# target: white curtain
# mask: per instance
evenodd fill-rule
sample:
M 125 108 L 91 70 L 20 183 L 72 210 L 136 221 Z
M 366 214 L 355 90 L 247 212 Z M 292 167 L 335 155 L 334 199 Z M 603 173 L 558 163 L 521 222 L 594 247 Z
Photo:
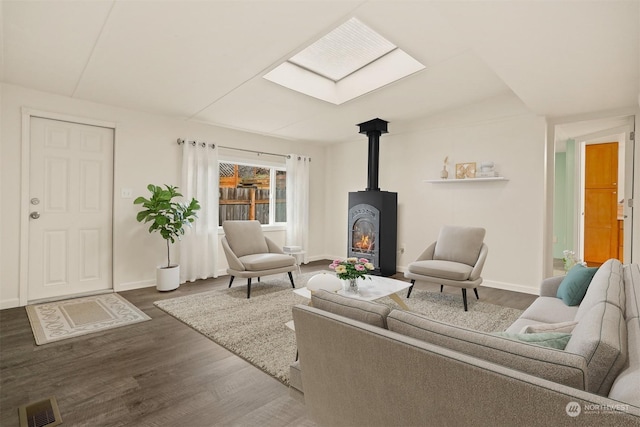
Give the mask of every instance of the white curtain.
M 295 154 L 291 154 L 287 156 L 286 165 L 286 198 L 287 214 L 286 245 L 302 246 L 303 250 L 308 251 L 309 225 L 309 179 L 311 158 Z M 307 253 L 304 253 L 303 262 L 307 262 Z
M 182 182 L 180 189 L 186 203 L 195 198 L 199 201 L 201 208 L 197 213 L 198 217 L 190 229 L 188 228 L 180 243 L 180 283 L 217 276 L 218 244 L 218 214 L 219 180 L 218 148 L 210 143 L 186 141 L 182 144 L 183 149 L 182 170 Z

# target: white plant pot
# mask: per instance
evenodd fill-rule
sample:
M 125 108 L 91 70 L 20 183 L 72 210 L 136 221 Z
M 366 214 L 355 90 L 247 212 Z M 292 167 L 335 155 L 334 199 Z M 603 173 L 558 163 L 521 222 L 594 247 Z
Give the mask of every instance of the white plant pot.
M 170 291 L 174 290 L 178 288 L 180 283 L 180 270 L 179 265 L 175 265 L 168 267 L 157 267 L 157 277 L 156 286 L 158 291 Z

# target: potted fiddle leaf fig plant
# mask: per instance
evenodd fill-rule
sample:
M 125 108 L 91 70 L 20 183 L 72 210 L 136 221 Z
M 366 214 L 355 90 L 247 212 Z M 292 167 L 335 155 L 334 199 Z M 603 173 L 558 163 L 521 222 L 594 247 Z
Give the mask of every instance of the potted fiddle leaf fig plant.
M 146 187 L 151 193 L 150 198 L 138 197 L 134 200 L 134 204 L 141 205 L 142 209 L 137 215 L 137 222 L 150 223 L 148 233 L 159 232 L 167 245 L 167 265 L 157 267 L 157 277 L 156 288 L 161 291 L 170 291 L 179 287 L 179 265 L 172 265 L 170 255 L 170 245 L 181 238 L 185 231 L 185 226 L 191 226 L 197 217 L 196 211 L 200 209 L 199 203 L 194 197 L 188 204 L 173 200 L 182 196 L 177 187 L 166 185 L 162 187 L 151 184 Z

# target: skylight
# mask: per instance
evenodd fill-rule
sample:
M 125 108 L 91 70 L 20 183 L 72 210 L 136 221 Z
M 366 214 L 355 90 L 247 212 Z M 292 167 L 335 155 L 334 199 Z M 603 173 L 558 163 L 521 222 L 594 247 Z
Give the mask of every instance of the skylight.
M 355 18 L 351 19 L 329 33 L 288 60 L 292 63 L 336 82 L 378 59 L 395 49 L 395 45 Z
M 285 87 L 322 100 L 338 105 L 401 79 L 425 68 L 426 67 L 356 18 L 352 18 L 263 76 L 266 79 Z

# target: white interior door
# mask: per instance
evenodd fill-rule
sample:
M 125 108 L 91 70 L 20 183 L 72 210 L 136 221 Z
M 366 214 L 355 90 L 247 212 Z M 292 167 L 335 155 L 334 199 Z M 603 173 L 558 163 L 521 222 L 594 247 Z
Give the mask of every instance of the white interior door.
M 28 301 L 32 301 L 98 292 L 112 288 L 112 233 L 113 153 L 114 129 L 33 117 L 30 122 L 30 208 L 28 250 Z

